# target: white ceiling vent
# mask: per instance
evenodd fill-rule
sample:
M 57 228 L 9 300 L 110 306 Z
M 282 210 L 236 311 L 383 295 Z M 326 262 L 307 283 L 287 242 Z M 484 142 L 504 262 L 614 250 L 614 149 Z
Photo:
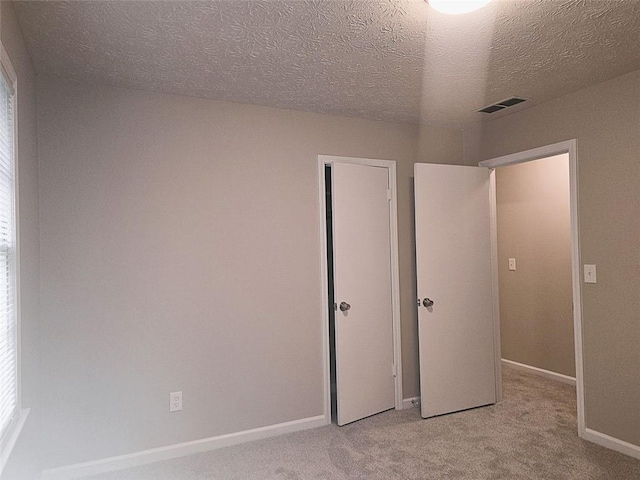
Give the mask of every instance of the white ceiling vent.
M 527 100 L 520 98 L 516 97 L 512 97 L 496 103 L 485 107 L 477 111 L 481 113 L 486 113 L 488 114 L 503 110 L 526 101 Z

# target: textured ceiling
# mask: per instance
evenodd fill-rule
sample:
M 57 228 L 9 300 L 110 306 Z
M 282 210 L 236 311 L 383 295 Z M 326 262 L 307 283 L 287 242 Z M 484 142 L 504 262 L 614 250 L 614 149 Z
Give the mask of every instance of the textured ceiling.
M 37 72 L 80 80 L 268 106 L 393 121 L 458 126 L 484 118 L 475 110 L 513 95 L 531 99 L 516 110 L 640 68 L 640 0 L 499 0 L 472 15 L 448 16 L 433 12 L 423 0 L 215 0 L 207 1 L 27 1 L 14 3 Z

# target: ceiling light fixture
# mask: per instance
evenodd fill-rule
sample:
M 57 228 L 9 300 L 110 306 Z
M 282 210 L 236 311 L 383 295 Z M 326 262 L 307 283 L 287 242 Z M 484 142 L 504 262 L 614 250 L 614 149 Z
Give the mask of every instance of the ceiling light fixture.
M 427 0 L 431 7 L 437 11 L 446 14 L 459 14 L 468 13 L 479 9 L 490 3 L 491 0 Z

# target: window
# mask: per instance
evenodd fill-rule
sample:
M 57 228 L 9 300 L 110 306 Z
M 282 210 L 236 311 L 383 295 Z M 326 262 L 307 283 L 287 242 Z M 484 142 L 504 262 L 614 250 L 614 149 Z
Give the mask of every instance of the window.
M 0 84 L 0 436 L 4 442 L 18 412 L 18 328 L 16 294 L 17 276 L 15 194 L 14 126 L 15 122 L 15 89 L 13 70 L 6 58 L 6 54 L 2 48 Z

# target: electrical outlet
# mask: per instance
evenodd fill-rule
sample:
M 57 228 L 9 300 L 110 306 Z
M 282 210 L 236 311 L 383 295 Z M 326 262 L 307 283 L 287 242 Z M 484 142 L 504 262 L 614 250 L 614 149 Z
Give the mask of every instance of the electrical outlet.
M 174 412 L 181 411 L 182 409 L 182 392 L 180 391 L 178 392 L 171 392 L 170 395 L 170 401 L 169 410 L 170 412 Z

